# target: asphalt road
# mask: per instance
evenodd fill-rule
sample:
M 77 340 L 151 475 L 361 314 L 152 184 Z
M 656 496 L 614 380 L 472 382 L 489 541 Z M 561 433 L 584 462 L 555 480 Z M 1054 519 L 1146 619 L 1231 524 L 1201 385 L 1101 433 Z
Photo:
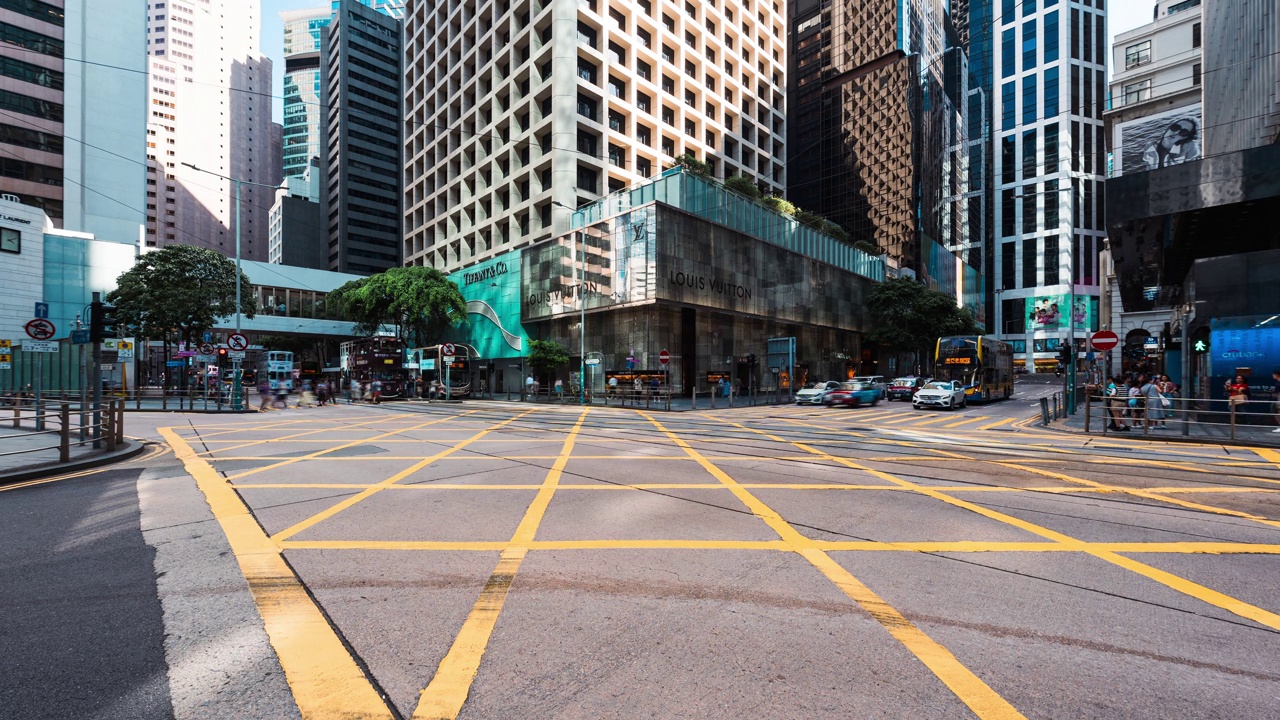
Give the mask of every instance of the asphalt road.
M 1035 429 L 1027 421 L 1053 379 L 1025 379 L 1014 401 L 953 411 L 915 411 L 903 402 L 856 409 L 773 407 L 676 414 L 495 403 L 316 408 L 246 416 L 129 416 L 128 432 L 157 441 L 152 455 L 125 469 L 0 492 L 6 561 L 4 615 L 26 606 L 9 588 L 12 576 L 37 599 L 70 587 L 71 601 L 41 621 L 8 623 L 0 649 L 42 669 L 0 674 L 0 708 L 34 708 L 71 682 L 88 698 L 125 686 L 154 703 L 122 717 L 648 718 L 1280 718 L 1280 455 L 1263 449 L 1089 438 Z M 109 564 L 93 573 L 56 551 L 93 528 L 120 526 Z M 83 587 L 126 583 L 120 604 L 140 621 L 126 628 L 104 622 Z M 95 636 L 82 657 L 39 657 L 46 643 Z M 126 664 L 104 650 L 114 642 L 138 647 Z

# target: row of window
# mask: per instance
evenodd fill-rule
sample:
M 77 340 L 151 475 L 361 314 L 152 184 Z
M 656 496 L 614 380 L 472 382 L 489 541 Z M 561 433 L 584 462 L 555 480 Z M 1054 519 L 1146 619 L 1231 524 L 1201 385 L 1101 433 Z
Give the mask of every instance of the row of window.
M 1001 243 L 1000 271 L 1002 288 L 1008 290 L 1044 287 L 1066 283 L 1068 276 L 1074 275 L 1075 284 L 1090 286 L 1100 284 L 1098 254 L 1103 249 L 1103 239 L 1088 235 L 1075 235 L 1076 251 L 1074 272 L 1071 272 L 1071 257 L 1063 258 L 1063 251 L 1070 241 L 1067 237 L 1053 236 Z M 1006 327 L 1002 330 L 1008 334 L 1026 333 L 1025 321 L 1031 318 L 1022 309 L 1025 298 L 1003 300 L 1002 314 Z M 1021 263 L 1017 256 L 1021 246 Z
M 65 20 L 64 9 L 40 0 L 0 0 L 0 8 L 40 20 L 60 27 L 64 26 Z
M 1125 69 L 1127 70 L 1151 63 L 1153 60 L 1151 39 L 1147 39 L 1125 47 Z M 1192 25 L 1192 48 L 1200 48 L 1202 43 L 1202 24 L 1197 22 Z

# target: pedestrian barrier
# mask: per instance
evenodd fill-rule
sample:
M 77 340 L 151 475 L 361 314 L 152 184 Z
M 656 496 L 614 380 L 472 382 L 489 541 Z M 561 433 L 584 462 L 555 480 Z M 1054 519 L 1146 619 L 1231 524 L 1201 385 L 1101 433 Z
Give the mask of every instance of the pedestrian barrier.
M 18 399 L 10 402 L 12 428 L 19 430 L 30 427 L 30 432 L 0 433 L 0 457 L 55 450 L 59 453 L 58 463 L 70 462 L 72 446 L 92 445 L 95 450 L 104 447 L 109 453 L 124 443 L 123 428 L 124 402 L 118 399 L 112 399 L 97 403 L 39 402 Z M 57 444 L 20 447 L 20 438 L 55 436 Z
M 1233 402 L 1225 399 L 1162 397 L 1158 398 L 1111 396 L 1092 391 L 1086 394 L 1084 428 L 1086 432 L 1108 435 L 1140 430 L 1144 436 L 1163 436 L 1178 435 L 1203 439 L 1247 440 L 1252 443 L 1280 445 L 1280 414 L 1273 411 L 1270 402 L 1256 401 Z

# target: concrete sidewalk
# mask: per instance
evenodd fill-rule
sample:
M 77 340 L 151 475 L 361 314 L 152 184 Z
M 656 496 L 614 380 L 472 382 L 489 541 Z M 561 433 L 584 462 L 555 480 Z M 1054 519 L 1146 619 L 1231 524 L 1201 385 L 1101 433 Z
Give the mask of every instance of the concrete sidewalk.
M 6 419 L 0 430 L 0 484 L 22 481 L 56 473 L 71 472 L 99 466 L 135 455 L 143 449 L 142 443 L 126 440 L 113 451 L 108 451 L 106 439 L 100 439 L 99 448 L 95 449 L 91 435 L 81 442 L 77 427 L 72 428 L 69 447 L 69 463 L 60 463 L 60 440 L 56 418 L 46 422 L 44 432 L 37 432 L 34 419 L 24 418 L 16 429 L 11 419 Z
M 1207 413 L 1200 413 L 1201 420 L 1185 421 L 1180 412 L 1163 420 L 1168 429 L 1157 429 L 1153 420 L 1151 428 L 1145 428 L 1140 421 L 1129 431 L 1118 432 L 1106 429 L 1105 435 L 1128 439 L 1148 439 L 1166 441 L 1183 441 L 1280 447 L 1280 432 L 1274 432 L 1279 428 L 1272 424 L 1263 425 L 1237 423 L 1234 430 L 1224 417 L 1221 422 L 1210 421 L 1211 415 Z M 1102 408 L 1096 405 L 1091 408 L 1088 428 L 1086 429 L 1085 407 L 1081 405 L 1075 415 L 1051 422 L 1049 428 L 1101 436 L 1109 420 Z M 1128 424 L 1133 425 L 1135 419 L 1125 418 Z M 1262 419 L 1250 416 L 1250 420 Z

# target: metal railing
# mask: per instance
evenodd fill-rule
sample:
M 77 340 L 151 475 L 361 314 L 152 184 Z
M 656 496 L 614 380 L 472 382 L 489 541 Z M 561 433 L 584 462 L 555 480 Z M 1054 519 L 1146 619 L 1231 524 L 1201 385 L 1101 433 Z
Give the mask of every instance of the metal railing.
M 70 462 L 72 446 L 92 445 L 95 450 L 104 446 L 109 453 L 124 443 L 123 428 L 124 403 L 117 398 L 98 403 L 46 402 L 40 403 L 22 401 L 14 402 L 0 412 L 0 418 L 6 426 L 11 422 L 14 429 L 32 428 L 27 432 L 0 434 L 0 457 L 55 450 L 59 453 L 59 463 Z M 6 449 L 15 439 L 50 435 L 57 438 L 57 444 L 11 449 Z
M 102 394 L 104 400 L 111 399 L 123 401 L 126 410 L 156 410 L 226 412 L 234 410 L 229 386 L 185 388 L 142 387 L 125 390 L 104 390 Z M 81 390 L 55 390 L 44 390 L 41 395 L 42 404 L 62 402 L 83 403 Z M 33 392 L 0 394 L 0 406 L 16 402 L 33 403 L 35 399 Z M 242 408 L 249 409 L 251 401 L 257 398 L 256 388 L 244 387 L 242 394 Z
M 1227 439 L 1234 441 L 1247 437 L 1250 442 L 1280 443 L 1280 433 L 1275 432 L 1280 421 L 1280 415 L 1272 410 L 1270 402 L 1258 401 L 1235 402 L 1219 399 L 1171 397 L 1111 397 L 1092 392 L 1085 395 L 1084 427 L 1086 431 L 1105 435 L 1139 431 L 1145 436 L 1166 436 L 1174 434 L 1203 439 Z

